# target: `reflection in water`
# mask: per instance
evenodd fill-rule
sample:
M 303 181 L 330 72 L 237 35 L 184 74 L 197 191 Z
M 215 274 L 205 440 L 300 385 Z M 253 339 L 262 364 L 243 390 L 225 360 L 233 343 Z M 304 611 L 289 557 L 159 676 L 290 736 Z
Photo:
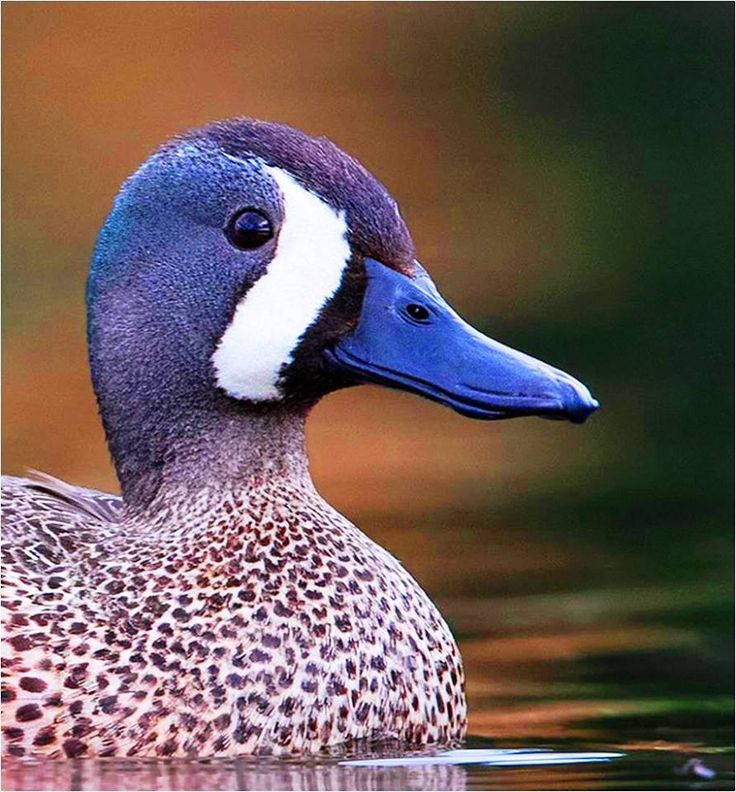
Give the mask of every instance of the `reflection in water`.
M 35 762 L 20 760 L 5 762 L 3 788 L 9 790 L 296 790 L 455 790 L 648 788 L 677 790 L 692 788 L 692 778 L 682 773 L 681 765 L 673 770 L 669 763 L 676 758 L 651 752 L 627 756 L 617 753 L 537 751 L 476 750 L 452 752 L 455 760 L 466 764 L 454 764 L 431 756 L 343 761 L 322 758 L 308 761 L 263 759 L 197 761 L 181 760 L 83 760 Z M 710 770 L 711 776 L 700 775 L 699 790 L 730 789 L 728 772 Z
M 512 767 L 545 766 L 605 762 L 621 757 L 622 753 L 604 752 L 557 752 L 547 749 L 465 749 L 441 752 L 433 756 L 410 756 L 345 760 L 339 763 L 343 766 L 362 767 L 396 767 L 452 765 L 473 765 Z
M 109 790 L 335 790 L 461 790 L 466 789 L 466 770 L 461 766 L 446 765 L 376 768 L 341 766 L 335 763 L 294 762 L 262 759 L 258 760 L 215 760 L 211 762 L 162 761 L 87 760 L 65 762 L 57 761 L 35 764 L 15 762 L 4 770 L 4 790 L 96 789 Z

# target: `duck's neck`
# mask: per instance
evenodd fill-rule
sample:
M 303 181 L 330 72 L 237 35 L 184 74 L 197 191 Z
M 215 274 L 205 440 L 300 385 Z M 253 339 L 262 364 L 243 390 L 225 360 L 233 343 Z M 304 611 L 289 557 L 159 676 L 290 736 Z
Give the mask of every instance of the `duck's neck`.
M 128 514 L 152 514 L 170 506 L 174 500 L 208 498 L 265 486 L 271 483 L 299 488 L 311 487 L 305 443 L 305 423 L 307 410 L 279 407 L 257 412 L 236 411 L 211 413 L 188 422 L 186 430 L 170 436 L 165 452 L 148 467 L 130 469 L 119 463 L 118 471 Z

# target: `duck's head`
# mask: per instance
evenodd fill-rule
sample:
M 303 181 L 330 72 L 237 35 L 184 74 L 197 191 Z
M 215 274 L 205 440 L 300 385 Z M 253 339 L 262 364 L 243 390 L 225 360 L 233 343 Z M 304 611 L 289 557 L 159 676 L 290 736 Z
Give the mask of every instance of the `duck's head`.
M 412 241 L 393 198 L 364 168 L 329 141 L 280 125 L 240 119 L 207 126 L 166 143 L 124 184 L 100 235 L 88 283 L 90 353 L 93 377 L 111 447 L 125 490 L 125 476 L 152 464 L 161 466 L 175 436 L 196 434 L 203 417 L 260 414 L 276 408 L 305 409 L 324 394 L 347 385 L 370 382 L 412 391 L 475 418 L 494 419 L 535 415 L 581 422 L 598 407 L 588 390 L 571 376 L 484 336 L 463 321 L 439 294 L 428 274 L 416 260 Z

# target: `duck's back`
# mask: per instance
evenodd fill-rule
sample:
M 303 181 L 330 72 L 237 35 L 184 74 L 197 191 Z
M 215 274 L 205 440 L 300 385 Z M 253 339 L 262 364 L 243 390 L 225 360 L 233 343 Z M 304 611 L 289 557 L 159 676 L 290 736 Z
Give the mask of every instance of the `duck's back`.
M 83 615 L 84 605 L 74 594 L 82 577 L 86 554 L 84 550 L 103 540 L 122 515 L 122 499 L 112 495 L 71 485 L 44 474 L 36 474 L 33 479 L 2 476 L 3 570 L 2 582 L 3 666 L 3 726 L 9 754 L 21 755 L 46 748 L 63 749 L 57 744 L 57 728 L 74 713 L 68 709 L 79 693 L 68 685 L 67 669 L 70 651 L 83 645 L 82 637 L 88 625 L 83 621 L 67 623 L 70 612 Z M 67 736 L 67 749 L 73 749 L 73 737 Z

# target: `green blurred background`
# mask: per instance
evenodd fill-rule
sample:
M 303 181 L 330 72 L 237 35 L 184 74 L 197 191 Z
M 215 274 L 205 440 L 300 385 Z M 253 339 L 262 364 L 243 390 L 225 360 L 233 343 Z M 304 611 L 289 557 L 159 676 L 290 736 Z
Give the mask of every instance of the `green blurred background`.
M 91 487 L 116 488 L 85 367 L 83 286 L 96 233 L 121 182 L 159 142 L 184 128 L 235 114 L 282 121 L 331 138 L 372 170 L 393 192 L 414 235 L 420 259 L 461 313 L 487 333 L 575 374 L 590 386 L 603 408 L 585 427 L 531 420 L 489 424 L 473 422 L 409 395 L 363 388 L 332 395 L 316 409 L 309 431 L 314 477 L 325 497 L 401 558 L 440 603 L 465 644 L 476 731 L 518 736 L 528 724 L 518 700 L 537 701 L 529 685 L 551 652 L 578 663 L 561 675 L 582 687 L 559 697 L 581 703 L 589 679 L 608 684 L 610 697 L 712 697 L 731 686 L 732 497 L 733 7 L 731 3 L 520 3 L 138 4 L 18 3 L 3 6 L 3 172 L 4 472 L 21 473 L 31 466 Z M 534 671 L 520 688 L 523 664 Z M 557 670 L 546 683 L 562 685 Z

